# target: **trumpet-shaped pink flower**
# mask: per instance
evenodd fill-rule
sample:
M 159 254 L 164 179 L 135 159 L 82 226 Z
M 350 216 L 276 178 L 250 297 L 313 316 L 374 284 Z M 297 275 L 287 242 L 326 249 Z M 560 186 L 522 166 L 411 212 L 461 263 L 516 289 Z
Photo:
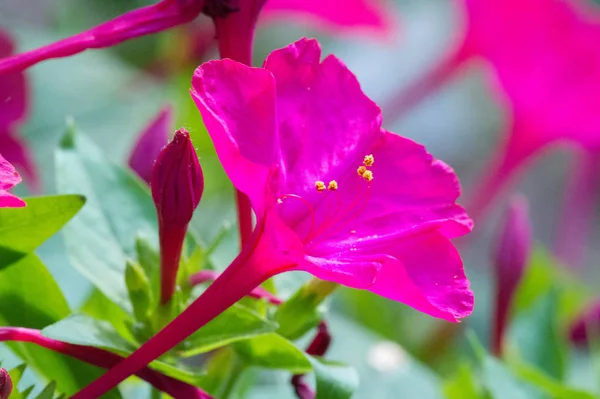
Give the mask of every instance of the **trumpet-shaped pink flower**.
M 361 90 L 356 78 L 337 58 L 330 56 L 321 61 L 321 49 L 315 40 L 304 39 L 270 54 L 262 68 L 252 68 L 231 60 L 211 61 L 198 68 L 194 76 L 192 92 L 225 170 L 235 186 L 249 197 L 257 217 L 257 224 L 251 240 L 228 268 L 185 311 L 126 360 L 77 394 L 74 398 L 97 397 L 152 360 L 170 349 L 276 273 L 302 269 L 320 278 L 367 290 L 406 304 L 432 316 L 454 321 L 471 314 L 474 300 L 460 258 L 450 239 L 470 232 L 473 223 L 455 202 L 460 193 L 459 182 L 450 168 L 427 153 L 423 146 L 381 129 L 380 110 Z
M 599 101 L 596 94 L 600 88 L 600 22 L 585 11 L 576 0 L 532 0 L 524 4 L 515 0 L 502 1 L 486 0 L 461 0 L 459 4 L 465 15 L 466 30 L 453 50 L 436 68 L 390 104 L 389 115 L 398 116 L 457 71 L 467 61 L 481 56 L 488 62 L 493 72 L 491 81 L 498 96 L 506 105 L 511 121 L 508 125 L 503 149 L 484 176 L 484 183 L 474 202 L 473 213 L 480 213 L 498 191 L 531 156 L 547 145 L 561 141 L 571 141 L 584 146 L 597 146 L 599 142 L 600 120 L 598 112 Z
M 0 155 L 0 208 L 5 207 L 25 207 L 25 202 L 7 191 L 18 184 L 21 180 L 20 176 L 11 164 Z
M 153 166 L 161 151 L 167 144 L 171 130 L 173 115 L 172 110 L 170 106 L 165 106 L 157 115 L 145 128 L 140 135 L 129 158 L 129 166 L 145 181 L 149 184 L 151 179 Z
M 37 173 L 28 150 L 22 140 L 16 136 L 17 130 L 17 126 L 24 121 L 27 116 L 28 110 L 28 91 L 26 79 L 24 73 L 14 73 L 6 75 L 0 75 L 0 149 L 7 160 L 15 165 L 22 170 L 29 179 L 30 188 L 35 191 L 39 191 L 39 183 Z M 14 42 L 8 33 L 0 28 L 0 58 L 11 55 L 14 51 Z

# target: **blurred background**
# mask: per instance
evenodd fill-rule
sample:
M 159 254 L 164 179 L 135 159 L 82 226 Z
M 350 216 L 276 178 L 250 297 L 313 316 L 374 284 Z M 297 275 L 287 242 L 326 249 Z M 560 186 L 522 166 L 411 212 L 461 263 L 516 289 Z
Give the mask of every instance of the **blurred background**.
M 70 118 L 116 162 L 125 163 L 139 133 L 165 104 L 173 105 L 177 127 L 185 127 L 192 131 L 206 177 L 207 189 L 193 223 L 193 230 L 209 243 L 220 230 L 214 226 L 230 226 L 225 240 L 213 255 L 213 264 L 225 266 L 237 252 L 236 222 L 232 188 L 220 168 L 188 93 L 192 71 L 202 59 L 219 58 L 215 44 L 199 42 L 198 57 L 186 57 L 185 49 L 193 31 L 211 31 L 211 21 L 202 15 L 193 25 L 134 40 L 110 49 L 90 51 L 65 59 L 46 61 L 27 70 L 31 96 L 30 112 L 20 131 L 32 148 L 41 173 L 44 193 L 54 193 L 53 151 L 65 129 L 65 121 Z M 431 399 L 444 397 L 441 380 L 453 374 L 461 358 L 472 352 L 464 338 L 466 329 L 473 331 L 487 346 L 495 292 L 492 269 L 493 250 L 506 204 L 505 195 L 498 197 L 486 215 L 478 220 L 472 236 L 457 242 L 476 297 L 475 312 L 457 328 L 366 292 L 341 289 L 329 304 L 333 347 L 327 358 L 348 362 L 357 368 L 362 382 L 356 398 Z M 461 12 L 449 0 L 381 0 L 392 26 L 385 35 L 365 29 L 325 29 L 307 17 L 291 16 L 260 23 L 255 40 L 254 65 L 260 65 L 267 54 L 304 36 L 319 38 L 325 54 L 332 53 L 343 60 L 358 77 L 365 92 L 383 108 L 399 92 L 439 62 L 461 36 Z M 507 122 L 505 106 L 494 96 L 488 83 L 489 68 L 484 61 L 474 62 L 396 121 L 384 121 L 384 128 L 423 143 L 434 156 L 453 166 L 463 185 L 463 203 L 472 195 L 485 163 L 499 147 Z M 560 147 L 541 155 L 529 164 L 518 184 L 509 191 L 523 193 L 528 198 L 536 246 L 533 262 L 541 263 L 536 278 L 529 276 L 527 289 L 535 291 L 536 284 L 564 285 L 567 280 L 578 298 L 562 322 L 561 329 L 590 298 L 600 278 L 597 262 L 598 229 L 594 228 L 582 267 L 575 271 L 559 264 L 548 255 L 554 245 L 572 150 Z M 83 30 L 152 1 L 136 0 L 39 0 L 31 2 L 0 0 L 0 26 L 13 34 L 19 51 L 31 49 Z M 91 285 L 71 267 L 59 235 L 37 250 L 74 308 L 82 304 Z M 569 350 L 566 380 L 572 386 L 597 391 L 597 374 L 586 351 Z M 249 398 L 293 398 L 286 374 L 253 372 L 247 378 L 261 381 L 243 396 Z M 290 295 L 306 278 L 301 274 L 287 274 L 276 279 L 281 296 Z M 23 184 L 16 193 L 27 192 Z

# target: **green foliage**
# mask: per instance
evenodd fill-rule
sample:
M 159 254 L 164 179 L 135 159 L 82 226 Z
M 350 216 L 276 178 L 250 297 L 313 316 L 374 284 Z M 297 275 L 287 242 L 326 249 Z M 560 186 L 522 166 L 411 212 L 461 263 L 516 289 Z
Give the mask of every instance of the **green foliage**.
M 123 279 L 127 257 L 136 258 L 136 238 L 140 236 L 157 246 L 157 228 L 155 210 L 149 191 L 128 169 L 112 164 L 94 144 L 76 132 L 75 127 L 70 126 L 61 147 L 56 153 L 56 173 L 57 191 L 64 193 L 78 193 L 86 196 L 87 202 L 83 209 L 63 231 L 69 256 L 74 266 L 111 300 L 127 311 L 132 311 L 124 278 Z
M 9 265 L 24 257 L 53 235 L 75 215 L 85 203 L 85 199 L 81 196 L 75 195 L 64 195 L 33 198 L 26 198 L 27 207 L 21 208 L 0 208 L 0 269 Z

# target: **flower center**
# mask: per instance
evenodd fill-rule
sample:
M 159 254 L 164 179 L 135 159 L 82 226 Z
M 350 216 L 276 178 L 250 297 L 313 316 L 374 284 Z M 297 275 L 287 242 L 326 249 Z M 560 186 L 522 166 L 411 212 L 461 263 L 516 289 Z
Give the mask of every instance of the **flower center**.
M 357 177 L 367 184 L 360 185 L 352 199 L 349 200 L 348 196 L 339 192 L 340 186 L 336 180 L 332 180 L 326 183 L 320 180 L 315 181 L 314 187 L 319 196 L 319 213 L 315 211 L 316 206 L 301 196 L 294 194 L 287 194 L 280 196 L 277 200 L 278 205 L 283 205 L 289 201 L 294 200 L 300 202 L 309 212 L 310 220 L 308 224 L 305 217 L 295 225 L 305 227 L 301 228 L 295 228 L 296 231 L 300 230 L 304 232 L 302 240 L 305 246 L 314 241 L 317 237 L 322 240 L 335 234 L 349 225 L 366 207 L 370 198 L 371 181 L 374 177 L 372 169 L 374 158 L 372 154 L 365 156 L 362 164 L 357 169 Z M 355 234 L 356 230 L 350 230 L 350 234 Z M 317 219 L 317 213 L 321 216 Z

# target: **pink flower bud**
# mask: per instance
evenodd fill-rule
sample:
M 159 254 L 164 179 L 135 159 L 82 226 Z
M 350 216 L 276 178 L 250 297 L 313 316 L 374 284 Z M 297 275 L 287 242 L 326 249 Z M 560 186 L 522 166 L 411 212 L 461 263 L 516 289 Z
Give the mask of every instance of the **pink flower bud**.
M 188 224 L 192 217 L 193 213 L 200 201 L 204 187 L 203 174 L 189 134 L 185 129 L 180 129 L 175 134 L 174 138 L 160 153 L 152 171 L 151 185 L 152 195 L 157 210 L 159 225 L 159 233 L 161 252 L 161 304 L 168 303 L 175 290 L 177 272 L 179 265 L 181 251 Z
M 528 205 L 526 199 L 521 196 L 515 196 L 510 199 L 508 208 L 504 218 L 504 224 L 497 244 L 494 262 L 494 269 L 496 276 L 497 289 L 496 294 L 496 308 L 494 324 L 493 349 L 495 354 L 500 355 L 502 347 L 502 342 L 508 318 L 511 302 L 517 287 L 522 277 L 530 255 L 532 243 L 532 234 L 528 211 Z
M 12 381 L 9 374 L 4 368 L 0 368 L 0 399 L 8 399 L 12 391 L 13 386 Z
M 591 334 L 592 339 L 597 338 L 600 333 L 600 301 L 596 300 L 594 303 L 590 304 L 578 318 L 571 324 L 569 333 L 571 342 L 578 346 L 587 346 Z

